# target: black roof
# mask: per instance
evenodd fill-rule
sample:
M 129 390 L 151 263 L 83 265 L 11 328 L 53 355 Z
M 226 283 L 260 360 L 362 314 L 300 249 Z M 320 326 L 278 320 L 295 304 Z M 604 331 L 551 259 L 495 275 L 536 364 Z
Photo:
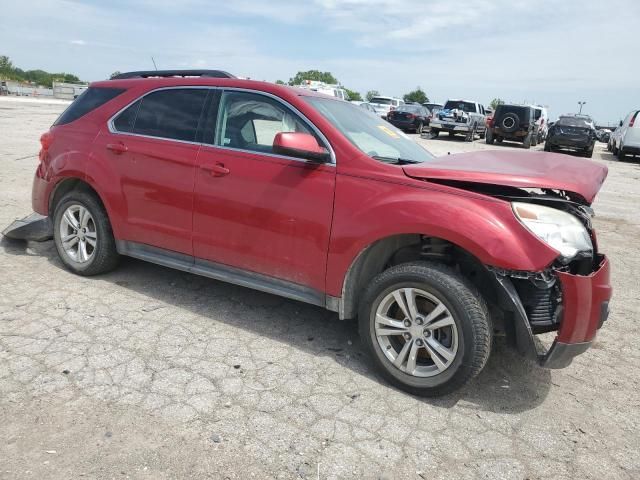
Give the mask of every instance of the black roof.
M 121 79 L 141 78 L 160 77 L 201 77 L 224 78 L 236 78 L 235 76 L 227 72 L 220 70 L 151 70 L 147 71 L 138 71 L 121 73 L 111 78 L 112 80 Z

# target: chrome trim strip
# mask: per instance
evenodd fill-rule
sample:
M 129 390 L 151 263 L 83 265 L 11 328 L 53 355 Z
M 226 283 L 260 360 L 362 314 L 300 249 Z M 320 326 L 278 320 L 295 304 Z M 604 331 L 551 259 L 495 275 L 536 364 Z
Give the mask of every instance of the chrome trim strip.
M 150 94 L 158 91 L 178 89 L 197 89 L 248 92 L 266 96 L 275 100 L 282 104 L 297 114 L 323 141 L 328 148 L 331 156 L 331 162 L 323 165 L 336 166 L 336 156 L 332 146 L 325 135 L 301 112 L 294 106 L 277 96 L 270 93 L 252 89 L 248 89 L 237 87 L 197 86 L 169 86 L 167 87 L 160 87 L 146 92 L 129 103 L 118 111 L 108 119 L 107 126 L 110 133 L 116 135 L 122 135 L 153 139 L 182 143 L 186 144 L 207 146 L 227 150 L 262 155 L 289 160 L 293 160 L 308 164 L 315 163 L 308 160 L 296 157 L 254 151 L 216 145 L 208 143 L 181 140 L 120 131 L 115 128 L 114 121 L 120 114 L 141 99 Z

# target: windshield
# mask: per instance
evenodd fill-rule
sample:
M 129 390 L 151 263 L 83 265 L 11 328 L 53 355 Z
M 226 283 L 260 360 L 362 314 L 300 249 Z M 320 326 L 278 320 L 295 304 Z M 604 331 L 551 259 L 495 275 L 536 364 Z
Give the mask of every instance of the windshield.
M 577 117 L 560 117 L 558 121 L 557 120 L 557 125 L 563 126 L 567 126 L 589 128 L 593 127 L 593 123 L 589 119 Z
M 376 115 L 347 102 L 318 97 L 305 97 L 305 100 L 317 110 L 355 146 L 364 153 L 377 160 L 387 163 L 396 164 L 419 163 L 431 161 L 435 158 L 432 154 L 413 141 L 406 135 Z
M 394 102 L 391 101 L 393 100 L 388 98 L 375 97 L 370 100 L 370 103 L 374 103 L 386 105 L 390 105 Z
M 451 100 L 446 102 L 444 109 L 448 110 L 452 110 L 456 109 L 461 110 L 468 113 L 471 112 L 475 112 L 475 104 L 470 102 L 458 101 L 453 101 Z

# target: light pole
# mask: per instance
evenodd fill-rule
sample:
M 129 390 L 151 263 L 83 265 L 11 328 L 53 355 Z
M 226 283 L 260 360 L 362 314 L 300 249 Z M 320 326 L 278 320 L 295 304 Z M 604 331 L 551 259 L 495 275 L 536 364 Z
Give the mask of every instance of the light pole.
M 578 102 L 579 106 L 579 114 L 581 114 L 583 105 L 584 105 L 588 102 L 584 101 L 580 101 Z

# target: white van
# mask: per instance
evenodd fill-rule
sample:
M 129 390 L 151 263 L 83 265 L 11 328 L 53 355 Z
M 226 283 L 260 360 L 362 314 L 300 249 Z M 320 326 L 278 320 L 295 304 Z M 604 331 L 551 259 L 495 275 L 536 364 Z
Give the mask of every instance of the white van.
M 369 102 L 374 108 L 377 114 L 386 120 L 389 111 L 394 110 L 399 106 L 404 104 L 405 102 L 398 98 L 382 96 L 377 96 L 372 98 Z
M 624 161 L 627 156 L 640 156 L 640 110 L 632 110 L 620 124 L 619 132 L 617 132 L 615 143 L 613 146 L 613 152 L 617 155 L 619 160 Z
M 538 133 L 538 143 L 542 143 L 546 140 L 548 132 L 548 125 L 549 121 L 547 109 L 545 107 L 537 105 L 531 105 L 535 112 L 535 117 Z

